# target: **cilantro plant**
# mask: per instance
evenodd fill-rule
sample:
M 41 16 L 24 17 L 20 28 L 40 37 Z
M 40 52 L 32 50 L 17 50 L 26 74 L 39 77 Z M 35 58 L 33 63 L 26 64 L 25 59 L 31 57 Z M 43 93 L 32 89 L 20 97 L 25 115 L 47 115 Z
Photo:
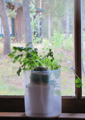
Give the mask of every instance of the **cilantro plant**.
M 35 67 L 44 67 L 49 70 L 56 70 L 61 67 L 56 61 L 58 61 L 54 59 L 54 56 L 51 48 L 49 48 L 47 53 L 45 54 L 39 55 L 38 50 L 37 48 L 32 49 L 32 48 L 28 46 L 32 43 L 30 43 L 25 47 L 13 47 L 13 52 L 9 54 L 9 56 L 12 60 L 13 58 L 13 63 L 17 62 L 17 60 L 20 64 L 19 69 L 17 71 L 18 76 L 19 76 L 22 70 L 34 70 Z M 76 86 L 77 88 L 78 86 L 78 88 L 82 86 L 81 79 L 75 74 L 75 72 L 73 73 L 76 75 L 77 79 L 75 80 Z
M 53 54 L 52 49 L 49 49 L 47 53 L 47 55 L 46 53 L 43 57 L 43 55 L 39 55 L 38 53 L 38 49 L 36 48 L 32 49 L 32 48 L 28 46 L 32 43 L 30 43 L 25 47 L 13 47 L 13 52 L 9 54 L 9 58 L 10 56 L 12 60 L 13 58 L 13 63 L 17 62 L 17 60 L 20 64 L 19 68 L 17 72 L 18 76 L 19 76 L 22 70 L 32 70 L 36 67 L 40 67 L 38 66 L 42 67 L 46 67 L 44 68 L 52 70 L 54 69 L 55 70 L 61 67 L 59 64 L 58 66 L 58 64 L 55 60 Z M 17 54 L 18 53 L 20 54 Z

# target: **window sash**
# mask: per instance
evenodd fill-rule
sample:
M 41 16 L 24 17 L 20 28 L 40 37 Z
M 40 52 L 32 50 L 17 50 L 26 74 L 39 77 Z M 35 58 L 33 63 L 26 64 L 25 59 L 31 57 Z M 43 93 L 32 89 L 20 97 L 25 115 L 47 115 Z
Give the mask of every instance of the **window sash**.
M 81 78 L 81 0 L 74 0 L 74 19 L 75 17 L 74 22 L 74 34 L 75 38 L 74 36 L 75 40 L 74 38 L 75 44 L 75 71 L 77 75 Z M 85 111 L 85 97 L 81 97 L 82 93 L 81 88 L 76 88 L 75 86 L 76 96 L 74 97 L 64 97 L 66 96 L 62 97 L 62 112 L 71 113 L 84 113 Z M 0 96 L 0 112 L 21 112 L 25 111 L 24 104 L 24 96 Z

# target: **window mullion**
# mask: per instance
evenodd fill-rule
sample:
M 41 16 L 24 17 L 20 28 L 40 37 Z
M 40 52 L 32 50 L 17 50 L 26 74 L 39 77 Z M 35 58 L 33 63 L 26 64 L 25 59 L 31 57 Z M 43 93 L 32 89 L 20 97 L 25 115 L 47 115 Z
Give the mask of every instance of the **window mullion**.
M 81 78 L 82 78 L 81 69 L 81 0 L 74 0 L 74 43 L 75 57 L 75 73 Z M 81 98 L 82 94 L 82 88 L 79 88 L 75 87 L 75 94 L 77 98 Z M 76 75 L 75 78 L 76 80 Z

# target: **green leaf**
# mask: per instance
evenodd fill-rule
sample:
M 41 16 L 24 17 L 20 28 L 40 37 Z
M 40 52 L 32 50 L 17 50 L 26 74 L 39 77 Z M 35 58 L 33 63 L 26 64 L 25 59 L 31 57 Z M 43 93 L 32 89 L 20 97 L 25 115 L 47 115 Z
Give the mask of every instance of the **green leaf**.
M 78 77 L 75 81 L 75 83 L 81 83 L 81 79 Z
M 28 70 L 28 68 L 23 68 L 23 70 Z
M 79 88 L 84 84 L 76 84 L 76 87 Z
M 24 51 L 25 48 L 23 47 L 13 47 L 13 50 L 17 51 L 17 50 L 21 52 Z
M 19 48 L 17 47 L 13 47 L 13 50 L 17 50 Z
M 8 56 L 12 58 L 10 59 L 14 58 L 14 52 L 10 53 Z
M 24 55 L 22 54 L 15 56 L 15 58 L 13 59 L 18 60 L 18 58 L 22 59 L 19 57 L 22 57 Z
M 28 46 L 33 43 L 31 42 L 30 42 L 25 46 Z
M 23 50 L 26 52 L 28 52 L 33 49 L 31 47 L 27 47 Z
M 13 62 L 14 63 L 17 61 L 14 59 Z
M 20 66 L 19 69 L 17 72 L 18 76 L 20 76 L 21 68 Z
M 78 77 L 75 81 L 77 89 L 78 88 L 79 88 L 84 84 L 81 83 L 81 79 Z

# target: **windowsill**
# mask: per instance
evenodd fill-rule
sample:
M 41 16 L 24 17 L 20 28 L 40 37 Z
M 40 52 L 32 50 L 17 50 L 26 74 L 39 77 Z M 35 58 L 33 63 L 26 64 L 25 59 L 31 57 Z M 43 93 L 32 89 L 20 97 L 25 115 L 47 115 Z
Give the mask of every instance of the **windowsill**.
M 1 120 L 1 118 L 21 118 L 25 119 L 26 118 L 30 118 L 26 116 L 24 112 L 0 112 L 0 119 Z M 82 120 L 80 119 L 85 119 L 85 114 L 81 113 L 62 113 L 60 116 L 56 117 L 58 119 L 77 119 Z M 55 119 L 55 118 L 54 118 L 54 119 Z

